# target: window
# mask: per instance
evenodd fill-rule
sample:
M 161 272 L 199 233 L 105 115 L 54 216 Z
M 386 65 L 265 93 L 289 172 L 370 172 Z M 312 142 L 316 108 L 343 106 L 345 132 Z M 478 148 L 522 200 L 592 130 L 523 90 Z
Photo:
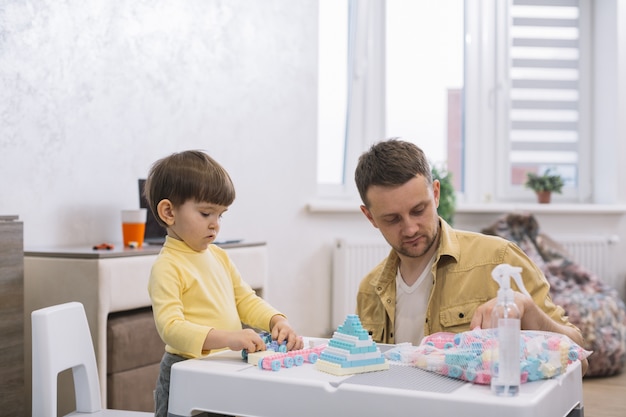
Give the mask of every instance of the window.
M 462 190 L 462 157 L 463 147 L 462 124 L 462 103 L 464 56 L 464 0 L 417 2 L 402 0 L 386 0 L 385 45 L 385 94 L 386 104 L 385 137 L 401 137 L 414 142 L 424 150 L 431 163 L 451 171 L 456 190 Z
M 434 163 L 452 171 L 456 189 L 467 202 L 519 200 L 534 201 L 534 195 L 523 187 L 527 172 L 553 168 L 566 178 L 563 199 L 582 201 L 589 196 L 589 188 L 579 179 L 589 175 L 587 89 L 588 35 L 588 0 L 460 0 L 441 2 L 424 2 L 360 0 L 344 1 L 320 0 L 320 69 L 318 179 L 323 194 L 333 189 L 339 195 L 356 195 L 351 177 L 359 155 L 374 142 L 386 137 L 399 136 L 416 142 Z M 327 59 L 334 49 L 336 59 Z
M 317 172 L 318 183 L 327 184 L 343 184 L 343 176 L 346 112 L 347 105 L 348 19 L 348 0 L 319 0 L 319 29 L 318 86 L 318 156 Z
M 503 180 L 499 185 L 498 198 L 503 199 L 517 197 L 526 179 L 526 172 L 542 173 L 547 169 L 552 169 L 563 176 L 566 184 L 564 191 L 565 196 L 574 199 L 582 195 L 579 180 L 581 174 L 588 175 L 586 163 L 580 158 L 587 153 L 584 146 L 588 143 L 584 116 L 590 112 L 583 110 L 583 105 L 589 101 L 585 98 L 587 73 L 582 65 L 585 51 L 585 19 L 588 14 L 582 15 L 578 0 L 546 0 L 539 2 L 531 0 L 515 0 L 508 2 L 496 2 L 496 7 L 505 7 L 499 15 L 509 23 L 499 27 L 496 61 L 502 67 L 502 72 L 497 74 L 498 85 L 504 86 L 497 96 L 495 117 L 499 127 L 496 136 L 506 139 L 498 142 L 499 154 L 503 163 L 497 169 Z

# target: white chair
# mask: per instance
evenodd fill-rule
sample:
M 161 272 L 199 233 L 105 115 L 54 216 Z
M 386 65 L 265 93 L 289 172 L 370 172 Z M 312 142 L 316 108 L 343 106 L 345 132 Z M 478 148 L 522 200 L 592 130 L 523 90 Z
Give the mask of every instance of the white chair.
M 96 360 L 89 327 L 83 305 L 78 302 L 70 302 L 33 311 L 31 315 L 32 325 L 32 417 L 57 417 L 57 377 L 60 372 L 72 368 L 76 401 L 76 410 L 67 416 L 108 416 L 120 417 L 124 416 L 141 417 L 153 416 L 153 413 L 118 410 L 103 410 L 102 406 Z

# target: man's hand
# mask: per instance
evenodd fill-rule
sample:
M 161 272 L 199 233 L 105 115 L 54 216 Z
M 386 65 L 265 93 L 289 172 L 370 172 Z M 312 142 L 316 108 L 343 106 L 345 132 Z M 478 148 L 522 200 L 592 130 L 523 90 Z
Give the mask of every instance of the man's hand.
M 477 308 L 472 318 L 470 325 L 470 330 L 478 327 L 482 329 L 492 328 L 492 312 L 498 302 L 498 298 L 493 298 Z M 518 292 L 514 292 L 514 301 L 519 311 L 521 321 L 524 322 L 524 317 L 527 310 L 533 308 L 539 310 L 532 299 Z M 534 329 L 539 330 L 539 328 L 531 324 L 533 323 L 527 323 L 530 327 L 526 327 L 523 323 L 521 326 L 522 329 Z M 540 310 L 542 314 L 544 312 Z
M 514 292 L 514 301 L 520 312 L 521 324 L 521 330 L 533 330 L 546 331 L 563 334 L 567 336 L 574 342 L 582 347 L 584 341 L 581 333 L 577 328 L 558 323 L 553 320 L 542 310 L 534 303 L 533 299 L 518 292 Z M 480 328 L 485 329 L 493 327 L 491 321 L 491 315 L 493 310 L 499 301 L 495 298 L 488 301 L 477 308 L 470 324 L 470 329 Z M 588 360 L 581 361 L 583 376 L 588 368 Z

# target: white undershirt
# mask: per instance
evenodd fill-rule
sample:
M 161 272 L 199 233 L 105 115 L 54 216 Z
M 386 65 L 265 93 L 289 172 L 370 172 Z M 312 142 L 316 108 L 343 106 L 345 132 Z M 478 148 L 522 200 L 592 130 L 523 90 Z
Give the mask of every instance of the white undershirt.
M 409 286 L 405 283 L 398 268 L 396 279 L 396 299 L 395 322 L 395 343 L 409 342 L 416 346 L 420 343 L 424 335 L 424 330 L 428 301 L 433 285 L 433 275 L 431 270 L 435 257 L 434 255 L 414 285 Z

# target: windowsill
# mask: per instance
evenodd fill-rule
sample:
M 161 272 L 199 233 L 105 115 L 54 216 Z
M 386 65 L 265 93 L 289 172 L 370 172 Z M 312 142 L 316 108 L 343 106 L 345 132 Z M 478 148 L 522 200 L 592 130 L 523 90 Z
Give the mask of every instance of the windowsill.
M 311 213 L 360 213 L 360 205 L 362 204 L 360 200 L 350 199 L 343 199 L 339 198 L 333 199 L 324 199 L 314 200 L 308 203 L 306 207 L 307 211 Z
M 626 205 L 616 204 L 587 204 L 565 203 L 552 203 L 548 204 L 528 203 L 491 203 L 487 204 L 459 204 L 456 209 L 457 213 L 469 214 L 476 213 L 498 213 L 521 212 L 528 212 L 544 214 L 609 214 L 622 215 L 626 213 Z
M 586 204 L 564 203 L 539 204 L 535 203 L 488 203 L 486 204 L 458 204 L 456 208 L 456 213 L 461 214 L 501 213 L 518 212 L 523 211 L 544 214 L 588 214 L 611 215 L 621 215 L 626 214 L 626 205 L 620 204 Z M 360 213 L 360 208 L 361 202 L 353 199 L 321 199 L 311 201 L 306 208 L 311 213 Z

